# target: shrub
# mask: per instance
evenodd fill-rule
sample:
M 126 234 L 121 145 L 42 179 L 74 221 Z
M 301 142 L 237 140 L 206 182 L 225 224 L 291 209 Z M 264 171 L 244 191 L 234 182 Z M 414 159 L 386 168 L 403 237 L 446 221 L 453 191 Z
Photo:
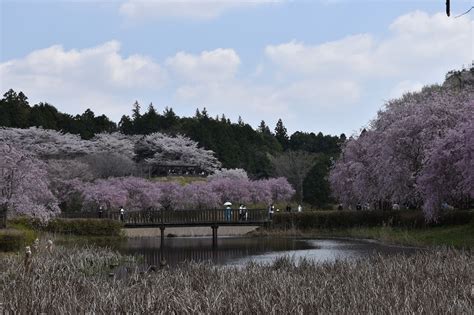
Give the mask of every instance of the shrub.
M 68 234 L 88 236 L 120 236 L 122 227 L 123 227 L 122 223 L 114 220 L 104 219 L 67 219 L 57 218 L 49 222 L 45 229 L 46 231 L 55 233 Z
M 47 224 L 46 222 L 42 222 L 39 218 L 28 217 L 24 216 L 18 216 L 20 217 L 15 217 L 7 220 L 7 226 L 11 227 L 22 228 L 33 230 L 39 230 L 43 229 L 46 225 Z
M 30 230 L 23 228 L 9 228 L 0 230 L 0 251 L 17 251 L 28 244 L 32 243 L 36 237 L 36 233 Z
M 309 229 L 325 229 L 380 226 L 385 225 L 398 227 L 413 228 L 421 228 L 430 226 L 453 225 L 467 224 L 473 219 L 474 213 L 469 211 L 455 211 L 447 213 L 440 217 L 436 223 L 427 224 L 421 211 L 315 211 L 313 212 L 291 213 L 279 213 L 274 216 L 273 225 L 275 228 L 286 229 L 290 228 Z
M 86 236 L 121 236 L 122 223 L 118 221 L 106 219 L 73 219 L 59 218 L 53 219 L 47 222 L 41 222 L 39 219 L 26 217 L 16 217 L 8 220 L 8 226 L 26 230 L 41 231 L 64 234 L 68 234 Z

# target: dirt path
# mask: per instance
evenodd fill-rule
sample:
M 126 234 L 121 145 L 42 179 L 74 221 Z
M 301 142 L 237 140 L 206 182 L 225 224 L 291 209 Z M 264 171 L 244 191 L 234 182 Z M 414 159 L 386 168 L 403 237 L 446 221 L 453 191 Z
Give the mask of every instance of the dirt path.
M 209 227 L 181 227 L 177 228 L 165 228 L 165 235 L 172 234 L 176 236 L 212 236 L 212 229 Z M 160 228 L 129 228 L 127 229 L 122 229 L 127 237 L 160 237 Z M 218 236 L 239 236 L 244 235 L 249 232 L 255 230 L 258 226 L 234 227 L 227 227 L 223 226 L 218 228 Z

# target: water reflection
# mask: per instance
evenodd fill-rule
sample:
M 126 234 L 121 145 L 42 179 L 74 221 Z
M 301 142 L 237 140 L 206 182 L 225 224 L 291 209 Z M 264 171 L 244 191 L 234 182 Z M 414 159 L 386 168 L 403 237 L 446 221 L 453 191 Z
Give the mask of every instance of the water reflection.
M 326 239 L 314 239 L 304 241 L 312 248 L 296 251 L 292 250 L 276 252 L 271 252 L 249 257 L 243 257 L 230 263 L 233 265 L 243 265 L 251 261 L 261 263 L 270 263 L 277 258 L 285 256 L 289 256 L 293 258 L 297 261 L 301 258 L 305 258 L 316 262 L 333 261 L 343 259 L 353 259 L 371 256 L 377 254 L 387 255 L 402 254 L 412 254 L 419 250 L 411 247 L 395 246 L 385 245 L 370 241 L 366 241 L 335 239 L 328 240 Z
M 193 261 L 198 262 L 209 261 L 221 265 L 244 265 L 251 261 L 266 263 L 270 263 L 276 258 L 284 256 L 290 256 L 298 259 L 303 257 L 316 261 L 333 261 L 337 259 L 350 259 L 368 256 L 378 253 L 385 254 L 412 253 L 417 250 L 412 248 L 382 245 L 374 242 L 350 240 L 314 239 L 309 240 L 285 238 L 247 238 L 223 237 L 219 238 L 217 248 L 213 250 L 212 245 L 212 238 L 208 237 L 196 238 L 166 238 L 164 249 L 160 250 L 160 238 L 150 238 L 130 239 L 119 248 L 120 253 L 131 255 L 143 256 L 145 265 L 159 265 L 163 257 L 171 267 L 186 261 Z

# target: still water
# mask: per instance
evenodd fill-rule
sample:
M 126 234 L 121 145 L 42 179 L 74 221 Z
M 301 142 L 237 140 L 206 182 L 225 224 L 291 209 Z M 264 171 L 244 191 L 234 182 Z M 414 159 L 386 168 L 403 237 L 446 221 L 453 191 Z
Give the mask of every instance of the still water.
M 231 265 L 242 266 L 251 261 L 261 263 L 269 263 L 279 257 L 288 256 L 297 260 L 303 257 L 317 262 L 328 261 L 333 261 L 337 259 L 353 259 L 378 254 L 392 255 L 397 254 L 410 254 L 416 252 L 416 248 L 385 245 L 370 241 L 339 239 L 306 239 L 284 238 L 255 238 L 233 237 L 219 237 L 217 248 L 213 250 L 211 237 L 178 237 L 176 238 L 166 238 L 165 245 L 161 251 L 159 238 L 141 238 L 129 239 L 118 248 L 121 253 L 130 255 L 143 256 L 145 265 L 159 265 L 162 254 L 169 266 L 175 266 L 185 261 L 204 262 L 208 261 L 220 265 Z

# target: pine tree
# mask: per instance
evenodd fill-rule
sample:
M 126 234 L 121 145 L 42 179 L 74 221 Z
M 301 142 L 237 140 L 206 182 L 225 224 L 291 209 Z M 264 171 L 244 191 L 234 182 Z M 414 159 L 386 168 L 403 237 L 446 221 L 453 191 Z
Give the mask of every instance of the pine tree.
M 258 131 L 261 133 L 271 135 L 271 132 L 269 128 L 266 124 L 264 120 L 262 120 L 258 128 Z
M 150 103 L 148 107 L 147 113 L 153 115 L 157 115 L 157 112 L 153 105 L 153 103 Z
M 275 136 L 284 149 L 286 149 L 288 148 L 289 138 L 287 134 L 287 130 L 284 126 L 282 121 L 281 118 L 280 118 L 277 123 L 275 129 Z
M 205 118 L 209 118 L 208 113 L 206 107 L 204 107 L 201 113 L 202 117 Z
M 135 101 L 134 105 L 133 103 L 132 116 L 133 120 L 136 120 L 140 118 L 141 117 L 140 110 L 141 108 L 138 102 L 139 101 Z
M 202 116 L 199 110 L 199 108 L 196 108 L 195 115 L 194 117 L 198 119 L 200 119 Z

